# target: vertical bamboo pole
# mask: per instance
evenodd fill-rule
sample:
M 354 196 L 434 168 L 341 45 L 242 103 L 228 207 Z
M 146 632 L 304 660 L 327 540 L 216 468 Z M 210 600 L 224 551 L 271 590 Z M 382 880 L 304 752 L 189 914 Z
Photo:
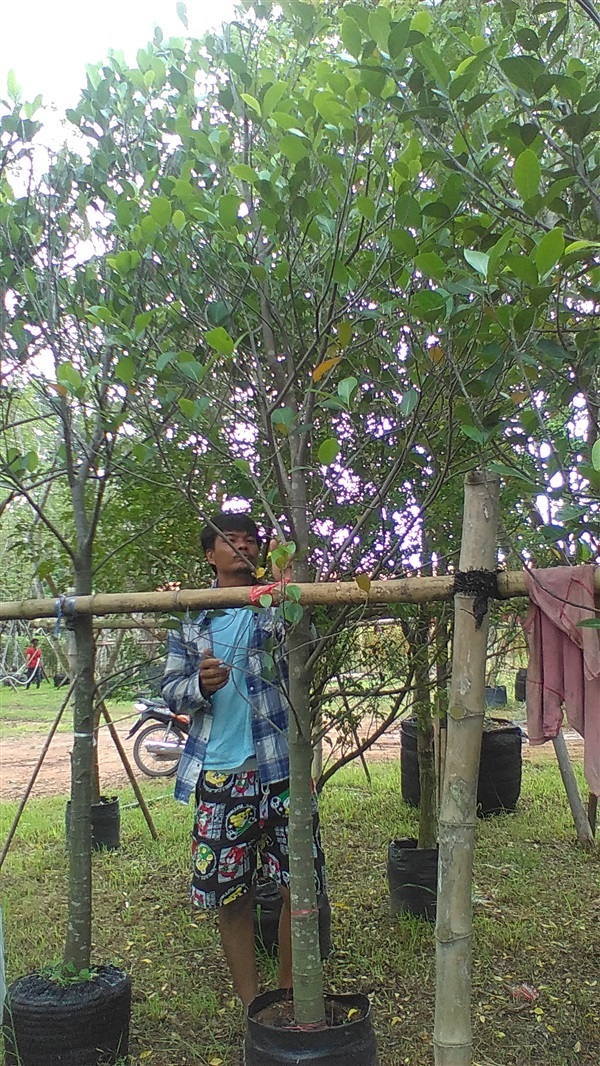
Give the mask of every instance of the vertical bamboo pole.
M 471 1022 L 472 870 L 476 823 L 476 797 L 484 708 L 485 671 L 488 618 L 486 613 L 478 629 L 473 613 L 474 597 L 458 593 L 455 598 L 454 640 L 450 702 L 447 718 L 447 744 L 439 829 L 439 868 L 436 937 L 436 998 L 434 1044 L 436 1066 L 472 1066 L 472 1035 Z M 496 540 L 498 517 L 499 478 L 482 471 L 474 471 L 466 476 L 460 571 L 479 570 L 494 571 L 496 563 Z

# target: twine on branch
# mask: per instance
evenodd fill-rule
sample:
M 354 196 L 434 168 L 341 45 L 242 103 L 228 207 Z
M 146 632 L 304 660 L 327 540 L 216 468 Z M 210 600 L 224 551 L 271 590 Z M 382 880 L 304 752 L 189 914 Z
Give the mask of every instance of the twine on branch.
M 500 598 L 498 587 L 498 571 L 474 570 L 460 571 L 456 574 L 453 587 L 453 594 L 462 594 L 473 597 L 473 614 L 476 624 L 476 629 L 479 629 L 488 610 L 488 599 L 493 598 Z

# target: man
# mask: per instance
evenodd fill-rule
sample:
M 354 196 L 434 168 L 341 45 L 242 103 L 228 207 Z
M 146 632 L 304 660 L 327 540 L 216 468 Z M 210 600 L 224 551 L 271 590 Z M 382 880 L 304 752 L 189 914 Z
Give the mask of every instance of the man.
M 192 714 L 190 735 L 178 769 L 175 797 L 186 804 L 195 789 L 196 806 L 192 845 L 192 902 L 199 907 L 217 909 L 221 940 L 236 989 L 245 1007 L 259 993 L 253 927 L 253 901 L 259 851 L 267 874 L 278 882 L 283 900 L 279 928 L 279 987 L 292 987 L 288 842 L 289 772 L 287 733 L 286 669 L 283 625 L 275 619 L 275 609 L 234 608 L 201 613 L 196 619 L 184 621 L 178 634 L 170 634 L 168 656 L 162 684 L 162 696 L 175 711 Z M 246 514 L 218 513 L 202 531 L 201 542 L 219 589 L 255 585 L 260 539 L 256 523 Z M 315 804 L 313 850 L 318 891 L 324 891 L 324 863 Z M 280 580 L 281 573 L 273 566 L 274 580 Z M 274 661 L 275 674 L 269 674 Z
M 27 677 L 26 689 L 28 689 L 35 680 L 37 689 L 39 689 L 42 676 L 42 652 L 38 645 L 38 639 L 32 638 L 30 646 L 25 650 Z

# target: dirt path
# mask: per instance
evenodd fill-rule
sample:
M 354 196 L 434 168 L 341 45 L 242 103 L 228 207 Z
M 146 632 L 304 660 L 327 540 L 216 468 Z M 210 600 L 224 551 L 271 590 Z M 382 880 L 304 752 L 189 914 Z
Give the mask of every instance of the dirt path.
M 0 800 L 14 800 L 22 797 L 46 738 L 46 733 L 29 732 L 20 736 L 15 733 L 2 737 L 0 749 Z M 33 796 L 68 795 L 70 788 L 70 753 L 72 742 L 70 733 L 59 733 L 53 739 L 33 789 Z M 102 791 L 128 786 L 128 780 L 119 755 L 105 727 L 100 730 L 99 749 Z M 400 758 L 400 727 L 397 726 L 371 748 L 368 754 L 369 761 L 377 759 L 391 760 Z M 532 748 L 524 744 L 523 755 L 525 760 L 537 762 L 555 759 L 553 746 L 549 743 L 542 747 Z M 564 734 L 572 759 L 583 760 L 583 742 L 576 733 L 569 731 Z M 131 722 L 116 727 L 128 757 L 132 758 L 132 742 L 126 739 Z M 147 779 L 132 765 L 137 777 L 142 780 Z

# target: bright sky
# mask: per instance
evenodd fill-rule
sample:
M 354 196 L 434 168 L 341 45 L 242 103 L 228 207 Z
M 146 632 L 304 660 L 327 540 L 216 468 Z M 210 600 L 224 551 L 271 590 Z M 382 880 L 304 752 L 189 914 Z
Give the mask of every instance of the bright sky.
M 196 35 L 233 18 L 235 0 L 187 0 L 188 32 L 176 13 L 176 0 L 34 0 L 3 0 L 0 22 L 0 99 L 5 98 L 8 71 L 13 68 L 25 99 L 32 100 L 40 92 L 46 104 L 55 104 L 61 111 L 76 104 L 80 89 L 85 86 L 85 65 L 105 59 L 109 48 L 123 51 L 129 61 L 134 62 L 137 50 L 151 40 L 155 26 L 159 25 L 165 37 Z

